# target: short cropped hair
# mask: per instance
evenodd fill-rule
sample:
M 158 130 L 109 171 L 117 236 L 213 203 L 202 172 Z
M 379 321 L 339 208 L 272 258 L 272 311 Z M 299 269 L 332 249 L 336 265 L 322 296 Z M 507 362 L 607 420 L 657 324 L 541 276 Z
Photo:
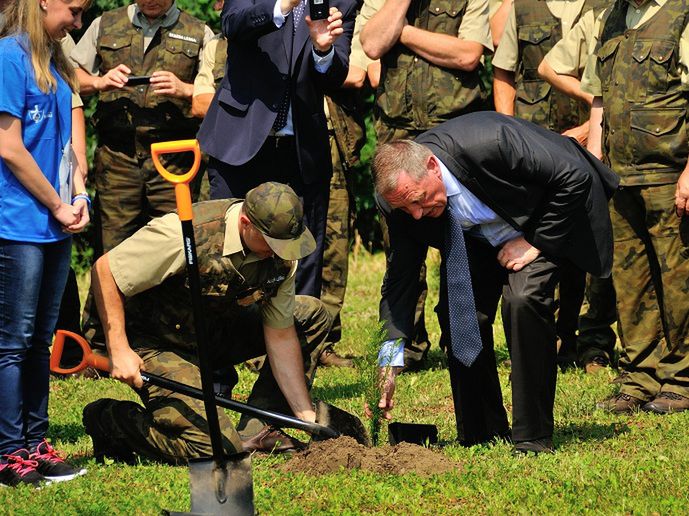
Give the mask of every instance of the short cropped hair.
M 428 158 L 432 153 L 428 148 L 411 140 L 402 139 L 379 145 L 373 158 L 372 171 L 376 191 L 382 196 L 396 189 L 399 177 L 402 171 L 406 172 L 409 177 L 415 181 L 421 181 L 428 173 L 426 165 Z

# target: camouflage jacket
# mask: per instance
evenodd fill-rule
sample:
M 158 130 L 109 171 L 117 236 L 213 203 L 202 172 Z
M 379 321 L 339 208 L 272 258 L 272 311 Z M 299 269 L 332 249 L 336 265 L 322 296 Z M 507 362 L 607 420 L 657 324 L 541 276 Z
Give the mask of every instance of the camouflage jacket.
M 518 65 L 515 76 L 516 95 L 515 104 L 515 115 L 544 127 L 560 133 L 568 129 L 579 125 L 588 119 L 589 109 L 581 103 L 552 88 L 550 84 L 539 77 L 538 66 L 549 51 L 563 37 L 561 21 L 553 15 L 548 8 L 545 0 L 516 0 L 514 6 L 516 19 L 518 43 Z M 576 24 L 582 14 L 592 9 L 598 14 L 608 4 L 608 0 L 586 0 L 572 25 Z
M 176 24 L 171 27 L 160 27 L 146 51 L 143 51 L 143 33 L 130 22 L 126 6 L 103 13 L 97 43 L 97 51 L 101 60 L 100 75 L 122 63 L 130 68 L 133 75 L 150 75 L 159 69 L 173 72 L 182 82 L 192 83 L 197 72 L 200 52 L 203 46 L 205 23 L 182 11 Z M 151 86 L 139 85 L 100 93 L 95 120 L 100 143 L 108 143 L 122 139 L 130 140 L 136 136 L 136 150 L 148 154 L 150 143 L 157 141 L 192 138 L 198 128 L 199 121 L 190 116 L 190 101 L 155 94 Z
M 330 121 L 332 125 L 335 138 L 345 171 L 359 164 L 360 152 L 366 141 L 366 132 L 363 114 L 364 110 L 360 91 L 347 89 L 342 89 L 326 97 Z
M 225 68 L 227 60 L 227 39 L 223 37 L 218 39 L 215 55 L 215 60 L 213 70 L 213 76 L 216 90 L 218 89 L 225 74 Z
M 439 67 L 427 61 L 399 42 L 381 58 L 381 79 L 376 94 L 378 117 L 388 126 L 416 131 L 429 129 L 442 122 L 477 108 L 485 98 L 485 93 L 481 88 L 479 75 L 482 65 L 470 72 Z M 432 32 L 457 36 L 467 5 L 467 0 L 412 0 L 407 12 L 407 22 L 415 27 Z
M 675 182 L 685 166 L 689 152 L 687 121 L 687 92 L 681 81 L 681 71 L 678 65 L 680 36 L 689 19 L 689 0 L 679 0 L 666 3 L 653 17 L 636 29 L 626 29 L 626 2 L 618 2 L 604 14 L 596 53 L 601 81 L 604 112 L 603 136 L 605 160 L 621 178 L 621 185 L 664 184 Z
M 256 281 L 250 285 L 234 267 L 229 257 L 222 255 L 226 230 L 225 215 L 230 206 L 242 201 L 235 199 L 225 199 L 194 204 L 194 229 L 206 325 L 206 334 L 210 345 L 223 345 L 227 338 L 226 324 L 256 303 L 260 303 L 274 295 L 291 270 L 291 262 L 276 258 L 261 261 L 262 267 Z M 185 273 L 166 279 L 159 285 L 127 299 L 126 306 L 127 333 L 132 347 L 195 349 L 195 333 L 190 293 Z

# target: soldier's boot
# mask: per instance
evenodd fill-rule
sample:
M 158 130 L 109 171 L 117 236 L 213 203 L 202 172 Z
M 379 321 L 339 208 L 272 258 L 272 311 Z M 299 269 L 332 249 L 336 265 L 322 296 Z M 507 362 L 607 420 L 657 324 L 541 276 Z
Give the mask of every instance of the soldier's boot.
M 640 410 L 647 400 L 645 400 L 620 392 L 620 393 L 596 404 L 596 408 L 615 414 L 625 414 L 634 412 Z
M 121 439 L 112 432 L 108 431 L 107 426 L 103 424 L 102 417 L 106 410 L 116 403 L 131 403 L 137 405 L 132 402 L 123 402 L 118 400 L 103 398 L 89 404 L 83 409 L 82 420 L 86 434 L 90 436 L 93 443 L 94 457 L 98 463 L 103 463 L 106 457 L 112 459 L 130 464 L 136 464 L 136 456 L 133 450 L 127 446 L 126 440 Z
M 666 392 L 668 391 L 660 393 L 651 401 L 642 406 L 642 411 L 651 412 L 658 414 L 667 414 L 689 410 L 689 398 L 685 396 L 672 392 Z
M 354 363 L 351 358 L 341 356 L 337 354 L 332 345 L 328 345 L 322 352 L 319 357 L 318 364 L 324 367 L 337 367 L 354 368 Z

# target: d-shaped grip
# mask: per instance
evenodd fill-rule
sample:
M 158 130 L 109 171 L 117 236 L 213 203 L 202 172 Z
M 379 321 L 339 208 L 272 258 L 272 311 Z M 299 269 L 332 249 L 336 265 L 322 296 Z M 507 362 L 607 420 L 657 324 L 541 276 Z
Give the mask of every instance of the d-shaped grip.
M 101 371 L 109 372 L 110 368 L 110 363 L 108 358 L 93 353 L 87 341 L 81 336 L 75 333 L 65 330 L 57 330 L 53 344 L 50 360 L 50 370 L 55 373 L 64 374 L 70 374 L 78 372 L 90 366 Z M 69 338 L 76 342 L 82 349 L 83 354 L 81 362 L 77 365 L 71 368 L 66 369 L 60 367 L 60 361 L 63 354 L 65 339 Z
M 151 145 L 151 153 L 153 162 L 159 174 L 166 180 L 175 185 L 176 202 L 180 221 L 192 220 L 192 208 L 191 195 L 189 184 L 193 179 L 199 170 L 201 159 L 201 153 L 199 144 L 197 140 L 183 140 L 155 143 Z M 164 154 L 179 153 L 182 152 L 194 152 L 194 161 L 190 170 L 184 174 L 174 174 L 165 169 L 160 160 L 160 156 Z

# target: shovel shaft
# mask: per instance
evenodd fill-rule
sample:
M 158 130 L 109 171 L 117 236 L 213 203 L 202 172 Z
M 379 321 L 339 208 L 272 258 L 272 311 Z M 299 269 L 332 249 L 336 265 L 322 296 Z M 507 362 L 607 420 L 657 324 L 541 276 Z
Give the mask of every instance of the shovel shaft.
M 252 406 L 215 394 L 214 399 L 215 404 L 233 411 L 258 418 L 282 428 L 292 428 L 302 430 L 314 435 L 325 438 L 337 438 L 340 434 L 336 431 L 326 426 L 305 421 L 297 418 Z M 142 380 L 150 384 L 184 394 L 195 399 L 203 399 L 203 391 L 197 388 L 156 375 L 141 371 Z

